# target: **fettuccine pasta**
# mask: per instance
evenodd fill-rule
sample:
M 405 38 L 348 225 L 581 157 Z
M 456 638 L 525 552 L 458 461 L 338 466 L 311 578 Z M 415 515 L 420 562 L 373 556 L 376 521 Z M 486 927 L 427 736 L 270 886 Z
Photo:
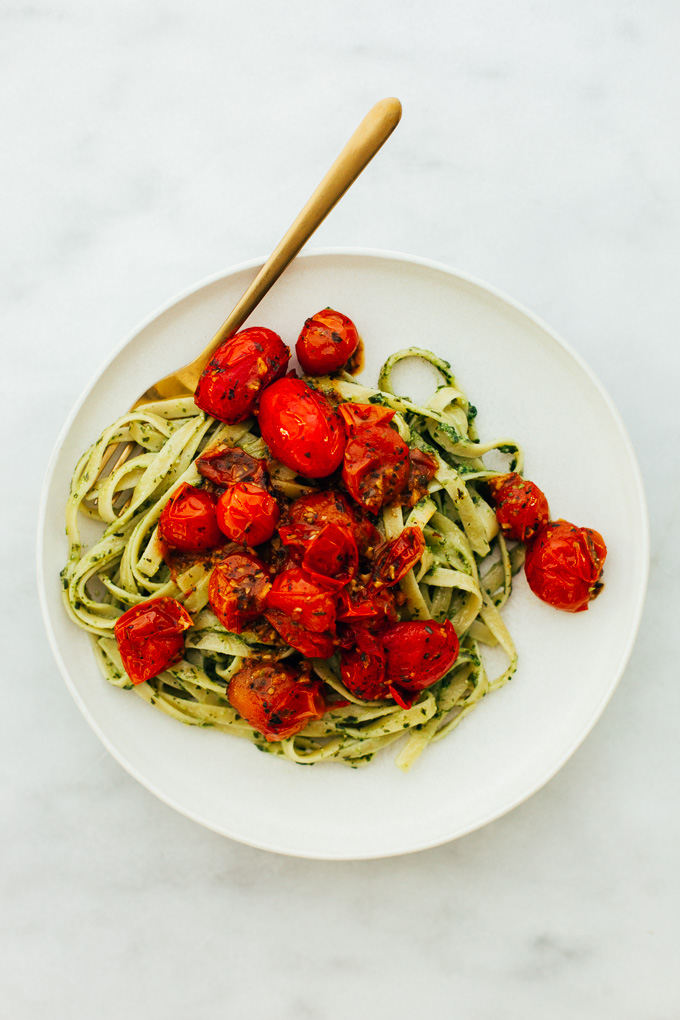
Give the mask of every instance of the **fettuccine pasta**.
M 517 654 L 501 612 L 511 592 L 513 574 L 522 566 L 523 546 L 508 550 L 493 510 L 480 493 L 478 484 L 500 473 L 484 464 L 484 454 L 497 450 L 509 457 L 511 471 L 522 472 L 522 451 L 511 438 L 480 442 L 475 423 L 476 413 L 445 362 L 426 351 L 410 347 L 391 356 L 381 370 L 378 390 L 361 385 L 350 374 L 304 378 L 307 383 L 336 402 L 381 404 L 397 412 L 393 421 L 405 443 L 435 457 L 438 467 L 427 493 L 410 509 L 390 503 L 375 522 L 384 539 L 395 539 L 406 526 L 421 528 L 426 548 L 418 564 L 399 583 L 403 596 L 401 619 L 451 621 L 460 641 L 460 652 L 450 673 L 422 692 L 410 708 L 401 708 L 394 701 L 362 702 L 341 683 L 338 657 L 311 660 L 313 670 L 340 703 L 288 740 L 268 741 L 237 713 L 226 696 L 228 682 L 248 658 L 272 661 L 298 656 L 270 627 L 229 634 L 208 605 L 209 563 L 194 562 L 173 578 L 164 561 L 157 525 L 165 504 L 183 483 L 201 484 L 195 460 L 209 446 L 224 442 L 260 459 L 269 455 L 254 418 L 227 426 L 199 410 L 192 399 L 176 399 L 147 404 L 118 418 L 80 459 L 73 476 L 66 514 L 69 559 L 62 573 L 64 605 L 72 621 L 91 635 L 97 663 L 108 683 L 131 690 L 149 704 L 183 723 L 223 730 L 251 741 L 261 750 L 304 764 L 333 760 L 361 766 L 390 743 L 402 741 L 396 764 L 407 770 L 429 744 L 445 738 L 488 694 L 504 685 L 516 670 Z M 186 633 L 184 659 L 152 679 L 133 685 L 123 667 L 114 634 L 115 621 L 131 606 L 163 595 L 180 601 L 192 618 L 193 626 Z M 425 359 L 438 371 L 443 382 L 422 406 L 394 392 L 392 369 L 407 358 Z M 273 490 L 290 500 L 316 491 L 314 482 L 270 460 Z M 505 653 L 506 665 L 499 675 L 489 677 L 480 648 L 494 645 Z M 122 441 L 131 445 L 132 454 L 99 477 L 108 446 Z M 79 518 L 81 513 L 103 524 L 103 533 L 88 549 L 81 541 Z

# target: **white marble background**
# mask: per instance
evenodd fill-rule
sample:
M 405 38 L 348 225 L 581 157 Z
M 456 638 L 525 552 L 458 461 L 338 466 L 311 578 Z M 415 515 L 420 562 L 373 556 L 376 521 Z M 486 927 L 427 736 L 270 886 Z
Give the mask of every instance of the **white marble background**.
M 680 1014 L 678 978 L 678 592 L 678 350 L 680 9 L 676 0 L 437 0 L 289 1 L 179 0 L 3 0 L 0 4 L 0 131 L 4 482 L 2 509 L 3 696 L 0 717 L 2 840 L 0 847 L 0 1014 L 15 1019 L 274 1017 L 280 1020 L 453 1016 L 466 1020 L 600 1020 L 675 1020 Z M 114 343 L 147 312 L 189 283 L 234 262 L 269 251 L 369 106 L 390 93 L 402 99 L 405 118 L 386 148 L 318 233 L 318 244 L 361 245 L 421 253 L 466 269 L 516 296 L 562 332 L 598 372 L 624 416 L 640 458 L 650 502 L 653 562 L 647 609 L 633 659 L 604 717 L 576 755 L 545 789 L 510 815 L 454 844 L 407 858 L 357 863 L 323 863 L 281 858 L 232 843 L 175 814 L 130 778 L 102 748 L 73 705 L 54 665 L 39 622 L 33 563 L 37 499 L 50 447 L 74 399 Z

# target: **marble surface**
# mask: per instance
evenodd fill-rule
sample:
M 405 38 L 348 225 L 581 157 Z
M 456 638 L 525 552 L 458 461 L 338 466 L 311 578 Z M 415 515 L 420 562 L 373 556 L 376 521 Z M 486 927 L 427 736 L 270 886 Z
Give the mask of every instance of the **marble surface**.
M 677 471 L 677 274 L 680 263 L 678 8 L 674 0 L 618 0 L 431 2 L 234 2 L 10 0 L 0 5 L 2 325 L 6 435 L 2 524 L 3 709 L 0 715 L 2 838 L 0 846 L 0 1009 L 14 1019 L 257 1017 L 304 1020 L 432 1014 L 477 1019 L 675 1020 L 679 1015 L 678 753 L 677 596 L 680 477 Z M 549 785 L 510 815 L 459 841 L 421 854 L 383 861 L 328 863 L 281 858 L 224 840 L 171 811 L 129 777 L 103 749 L 78 712 L 57 672 L 39 621 L 33 563 L 38 494 L 50 449 L 72 402 L 114 343 L 143 316 L 184 286 L 229 264 L 269 251 L 367 109 L 389 93 L 403 100 L 404 118 L 395 136 L 317 234 L 317 243 L 405 250 L 459 266 L 513 294 L 563 333 L 596 370 L 621 410 L 639 457 L 648 492 L 652 533 L 652 567 L 646 611 L 632 660 L 608 710 L 582 747 Z

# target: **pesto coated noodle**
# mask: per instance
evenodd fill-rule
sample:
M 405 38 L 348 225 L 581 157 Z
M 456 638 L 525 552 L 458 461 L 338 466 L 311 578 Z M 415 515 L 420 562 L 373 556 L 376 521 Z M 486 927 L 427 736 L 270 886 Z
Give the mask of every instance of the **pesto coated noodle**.
M 228 683 L 247 656 L 275 660 L 299 655 L 281 640 L 263 642 L 261 633 L 228 634 L 208 605 L 209 566 L 196 562 L 173 581 L 163 560 L 157 525 L 163 507 L 180 484 L 202 482 L 194 461 L 206 447 L 220 442 L 239 447 L 258 459 L 268 455 L 254 418 L 229 426 L 199 411 L 192 399 L 174 399 L 147 404 L 118 418 L 80 459 L 74 472 L 66 513 L 69 559 L 62 573 L 64 605 L 73 622 L 90 633 L 98 666 L 109 684 L 128 689 L 169 716 L 186 724 L 213 727 L 249 739 L 262 750 L 301 764 L 340 759 L 353 766 L 364 765 L 383 747 L 404 738 L 395 762 L 406 771 L 429 744 L 444 738 L 491 692 L 504 685 L 516 669 L 518 654 L 500 613 L 512 590 L 512 576 L 522 566 L 524 546 L 508 550 L 493 509 L 479 493 L 477 484 L 500 473 L 484 464 L 483 456 L 494 449 L 509 456 L 511 470 L 522 471 L 522 451 L 511 438 L 480 443 L 475 424 L 475 412 L 445 361 L 426 351 L 410 347 L 391 356 L 381 369 L 378 389 L 367 388 L 348 374 L 305 378 L 306 383 L 338 401 L 381 404 L 397 411 L 393 420 L 403 440 L 435 457 L 439 467 L 426 495 L 412 508 L 385 506 L 375 523 L 386 539 L 395 539 L 406 525 L 421 527 L 426 545 L 421 561 L 399 583 L 405 597 L 401 619 L 451 621 L 460 640 L 460 653 L 449 673 L 421 693 L 410 709 L 402 709 L 394 701 L 362 702 L 341 683 L 338 657 L 312 661 L 314 672 L 345 701 L 289 739 L 269 742 L 238 715 L 225 696 Z M 193 617 L 193 627 L 186 632 L 185 659 L 152 679 L 134 686 L 124 671 L 113 632 L 116 619 L 131 606 L 163 595 L 179 600 Z M 394 393 L 391 374 L 395 365 L 407 358 L 421 358 L 436 368 L 443 382 L 425 404 L 419 405 Z M 315 491 L 313 484 L 273 461 L 271 468 L 272 487 L 290 499 Z M 99 480 L 98 473 L 108 445 L 122 441 L 135 444 L 132 456 Z M 479 648 L 498 645 L 508 661 L 500 675 L 489 677 Z M 81 513 L 105 525 L 102 534 L 88 550 L 81 541 L 78 518 Z M 130 496 L 123 512 L 116 508 Z

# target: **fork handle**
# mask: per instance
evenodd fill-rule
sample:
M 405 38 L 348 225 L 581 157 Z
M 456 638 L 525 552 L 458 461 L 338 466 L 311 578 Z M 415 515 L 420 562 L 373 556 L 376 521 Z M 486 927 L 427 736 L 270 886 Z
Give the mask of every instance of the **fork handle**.
M 382 146 L 399 123 L 402 109 L 398 98 L 386 98 L 375 104 L 358 127 L 308 201 L 256 277 L 203 352 L 194 363 L 202 369 L 218 347 L 238 330 L 293 259 Z

